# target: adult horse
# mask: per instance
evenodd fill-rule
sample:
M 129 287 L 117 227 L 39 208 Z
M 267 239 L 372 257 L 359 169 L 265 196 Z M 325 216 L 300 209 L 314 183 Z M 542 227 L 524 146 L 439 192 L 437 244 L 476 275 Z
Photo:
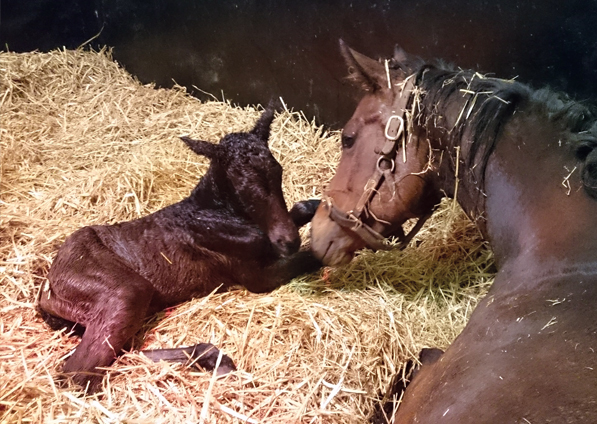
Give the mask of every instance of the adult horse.
M 397 49 L 393 59 L 379 63 L 342 45 L 341 49 L 355 79 L 367 92 L 343 130 L 341 161 L 312 223 L 312 249 L 325 264 L 336 265 L 348 262 L 359 247 L 386 248 L 382 239 L 391 234 L 407 240 L 400 226 L 409 218 L 427 216 L 443 195 L 455 198 L 491 244 L 498 269 L 494 284 L 471 316 L 467 326 L 443 355 L 429 355 L 406 389 L 393 423 L 532 423 L 597 422 L 597 142 L 597 126 L 593 113 L 586 107 L 545 89 L 535 90 L 517 82 L 489 78 L 472 71 L 452 70 L 439 65 L 430 65 Z

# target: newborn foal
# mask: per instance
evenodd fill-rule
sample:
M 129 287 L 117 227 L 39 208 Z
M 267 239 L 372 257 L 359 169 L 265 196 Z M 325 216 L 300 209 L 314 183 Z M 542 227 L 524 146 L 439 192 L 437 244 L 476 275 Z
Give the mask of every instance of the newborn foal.
M 194 298 L 207 295 L 218 287 L 222 290 L 234 285 L 242 285 L 252 292 L 265 292 L 273 290 L 296 276 L 316 270 L 321 264 L 307 251 L 299 252 L 300 240 L 297 227 L 309 222 L 319 202 L 314 200 L 299 202 L 288 212 L 281 188 L 282 169 L 267 147 L 274 111 L 268 107 L 251 132 L 228 134 L 217 144 L 185 138 L 181 138 L 194 152 L 212 160 L 209 169 L 189 196 L 181 201 L 140 219 L 111 225 L 95 225 L 82 228 L 69 236 L 61 247 L 48 274 L 49 282 L 40 293 L 38 308 L 45 320 L 55 329 L 75 323 L 85 327 L 81 342 L 65 363 L 62 371 L 82 386 L 89 383 L 92 391 L 98 388 L 102 375 L 98 368 L 110 365 L 123 347 L 141 327 L 145 318 L 163 309 Z

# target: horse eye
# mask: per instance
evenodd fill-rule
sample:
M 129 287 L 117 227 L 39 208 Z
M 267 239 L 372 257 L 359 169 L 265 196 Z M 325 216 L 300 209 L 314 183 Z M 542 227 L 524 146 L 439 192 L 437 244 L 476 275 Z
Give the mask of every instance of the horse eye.
M 355 141 L 355 137 L 354 136 L 350 136 L 343 134 L 342 135 L 341 140 L 342 146 L 343 148 L 348 149 L 352 147 Z

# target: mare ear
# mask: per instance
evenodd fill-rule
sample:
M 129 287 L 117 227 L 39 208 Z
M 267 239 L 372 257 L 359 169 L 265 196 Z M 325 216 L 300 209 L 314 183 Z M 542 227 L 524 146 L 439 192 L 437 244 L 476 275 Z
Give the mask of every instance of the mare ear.
M 179 138 L 194 152 L 199 155 L 205 156 L 210 159 L 216 159 L 218 155 L 219 150 L 219 146 L 213 143 L 201 140 L 195 140 L 185 136 Z
M 416 70 L 423 66 L 425 62 L 421 58 L 417 56 L 406 53 L 400 46 L 396 44 L 394 48 L 394 54 L 391 63 L 392 67 L 397 67 L 401 69 L 405 74 L 403 77 L 414 72 Z
M 597 199 L 597 146 L 586 157 L 581 172 L 582 180 L 585 190 L 591 197 Z
M 386 79 L 385 67 L 381 63 L 355 51 L 346 45 L 342 39 L 339 40 L 341 54 L 349 68 L 350 76 L 349 78 L 363 85 L 366 90 L 375 91 L 387 85 L 387 82 L 383 83 Z
M 408 62 L 409 58 L 408 54 L 397 44 L 396 44 L 394 48 L 394 52 L 393 59 L 398 63 L 404 63 Z
M 270 100 L 268 105 L 257 122 L 254 127 L 251 131 L 251 133 L 257 136 L 261 140 L 267 144 L 269 137 L 271 124 L 274 118 L 274 113 L 276 109 L 274 100 Z

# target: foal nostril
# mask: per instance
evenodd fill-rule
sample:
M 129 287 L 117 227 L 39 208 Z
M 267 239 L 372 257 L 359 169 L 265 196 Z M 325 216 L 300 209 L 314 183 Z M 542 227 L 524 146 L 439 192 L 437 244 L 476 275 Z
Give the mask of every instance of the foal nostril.
M 300 247 L 301 241 L 299 237 L 280 237 L 273 243 L 278 252 L 282 256 L 288 256 L 298 251 Z

